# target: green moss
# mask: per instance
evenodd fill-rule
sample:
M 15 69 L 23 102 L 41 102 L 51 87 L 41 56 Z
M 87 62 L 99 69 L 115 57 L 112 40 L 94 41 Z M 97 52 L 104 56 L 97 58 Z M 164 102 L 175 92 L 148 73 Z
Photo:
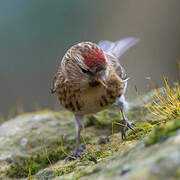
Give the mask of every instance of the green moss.
M 126 140 L 129 140 L 140 139 L 148 135 L 152 130 L 154 126 L 149 123 L 145 122 L 140 122 L 142 123 L 139 123 L 138 122 L 137 127 L 135 127 L 135 132 L 134 132 L 131 130 L 128 131 L 127 134 Z
M 145 142 L 145 145 L 148 146 L 152 145 L 160 141 L 160 139 L 166 136 L 173 136 L 177 133 L 175 133 L 178 128 L 179 130 L 180 126 L 180 118 L 175 119 L 172 123 L 171 123 L 165 126 L 166 125 L 162 125 L 158 127 L 156 127 L 152 135 L 151 134 Z
M 115 122 L 114 125 L 114 133 L 119 132 L 121 127 L 123 126 L 121 126 L 115 123 L 120 123 L 123 124 L 121 114 L 117 111 L 113 111 L 105 110 L 100 112 L 95 115 L 92 115 L 88 117 L 88 126 L 92 126 L 96 128 L 100 128 L 105 127 L 105 128 L 110 130 L 109 132 L 113 131 L 112 130 L 112 120 Z M 154 126 L 150 123 L 146 122 L 139 122 L 138 124 L 138 120 L 142 118 L 142 113 L 145 115 L 147 111 L 146 109 L 142 109 L 141 111 L 138 109 L 134 109 L 134 110 L 129 112 L 127 115 L 127 116 L 130 121 L 133 120 L 133 122 L 137 122 L 137 126 L 134 133 L 132 130 L 128 130 L 126 136 L 127 134 L 127 138 L 125 139 L 129 140 L 140 139 L 148 135 L 152 130 Z
M 60 176 L 71 173 L 72 172 L 74 172 L 73 177 L 70 179 L 77 180 L 81 177 L 85 176 L 91 173 L 97 172 L 98 170 L 99 169 L 95 167 L 90 169 L 90 172 L 85 169 L 86 168 L 82 168 L 76 164 L 81 163 L 88 162 L 92 161 L 92 158 L 97 160 L 103 158 L 104 158 L 111 155 L 111 153 L 109 152 L 104 152 L 99 150 L 97 151 L 93 151 L 93 150 L 91 151 L 83 154 L 83 155 L 82 159 L 77 160 L 74 162 L 61 168 L 58 168 L 54 173 L 55 176 Z
M 29 172 L 29 167 L 31 170 L 31 175 L 32 175 L 36 174 L 39 170 L 44 168 L 48 166 L 51 162 L 53 164 L 60 160 L 64 159 L 66 156 L 60 149 L 56 150 L 51 149 L 51 150 L 48 151 L 47 154 L 45 153 L 38 154 L 35 156 L 27 158 L 24 159 L 23 162 L 17 162 L 14 164 L 10 166 L 11 167 L 7 169 L 5 173 L 7 173 L 5 174 L 11 178 L 23 178 L 27 177 Z M 66 147 L 65 146 L 65 151 L 69 152 L 70 151 L 71 151 L 73 146 L 69 146 L 72 143 L 68 142 L 65 144 L 69 145 Z
M 54 173 L 55 176 L 60 176 L 68 174 L 73 172 L 73 173 L 71 177 L 64 176 L 63 179 L 66 180 L 78 180 L 83 177 L 87 176 L 91 174 L 99 172 L 101 169 L 98 164 L 94 166 L 90 165 L 86 168 L 76 165 L 79 163 L 79 160 L 74 163 L 66 166 L 62 168 L 57 169 Z
M 111 155 L 111 153 L 109 152 L 97 150 L 98 151 L 92 151 L 88 152 L 85 154 L 84 154 L 82 159 L 80 160 L 83 161 L 90 161 L 88 160 L 92 161 L 93 159 L 97 160 L 101 158 L 107 157 Z
M 122 123 L 122 117 L 120 111 L 116 110 L 116 111 L 109 110 L 105 110 L 100 112 L 99 112 L 94 115 L 89 115 L 88 118 L 87 126 L 93 126 L 97 128 L 108 127 L 112 128 L 111 127 L 112 119 L 115 123 L 116 122 Z M 127 118 L 129 121 L 138 122 L 140 120 L 141 120 L 143 115 L 147 114 L 147 109 L 145 108 L 141 108 L 143 109 L 136 109 L 132 110 L 127 114 Z
M 75 164 L 71 164 L 69 165 L 68 165 L 62 168 L 57 169 L 54 173 L 55 176 L 60 176 L 71 173 L 71 171 L 72 173 L 75 168 Z
M 111 123 L 111 118 L 109 116 L 108 110 L 103 110 L 105 111 L 102 111 L 94 115 L 89 115 L 88 118 L 87 126 L 93 126 L 97 128 L 101 128 L 107 126 L 109 126 Z
M 89 145 L 88 144 L 86 149 L 82 154 L 82 158 L 72 162 L 66 162 L 66 164 L 69 164 L 63 167 L 57 169 L 54 173 L 55 176 L 60 176 L 74 172 L 73 176 L 72 176 L 71 180 L 78 180 L 79 178 L 98 171 L 98 169 L 95 165 L 93 168 L 94 163 L 99 160 L 101 159 L 109 156 L 112 155 L 112 152 L 109 151 L 109 147 L 106 145 L 104 145 L 108 148 L 103 150 L 97 144 L 95 148 L 93 147 L 95 146 Z M 87 167 L 90 167 L 88 168 L 83 168 L 78 164 L 86 164 Z M 91 163 L 89 163 L 93 161 L 94 162 L 93 164 Z M 66 175 L 65 178 L 66 180 Z M 98 147 L 98 151 L 97 149 Z
M 98 129 L 102 129 L 102 127 L 105 127 L 111 129 L 112 121 L 113 120 L 115 122 L 120 122 L 118 123 L 122 122 L 122 118 L 120 113 L 119 111 L 115 111 L 106 110 L 99 112 L 93 115 L 89 115 L 88 118 L 87 126 L 92 126 Z

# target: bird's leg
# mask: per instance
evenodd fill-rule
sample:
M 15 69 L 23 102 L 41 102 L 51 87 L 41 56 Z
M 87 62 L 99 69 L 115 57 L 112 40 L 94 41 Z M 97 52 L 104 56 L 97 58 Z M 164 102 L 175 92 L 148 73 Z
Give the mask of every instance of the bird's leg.
M 126 138 L 126 132 L 128 129 L 129 128 L 134 131 L 135 131 L 133 127 L 134 124 L 132 122 L 128 122 L 126 119 L 125 113 L 124 110 L 124 104 L 122 103 L 120 107 L 123 118 L 123 124 L 126 125 L 122 127 L 122 133 L 121 131 L 122 135 L 122 138 L 125 142 Z
M 81 153 L 85 148 L 80 147 L 79 145 L 80 143 L 81 129 L 82 127 L 84 130 L 84 120 L 83 116 L 75 115 L 75 123 L 76 131 L 77 135 L 75 141 L 75 147 L 74 151 L 73 156 L 77 157 L 81 157 Z

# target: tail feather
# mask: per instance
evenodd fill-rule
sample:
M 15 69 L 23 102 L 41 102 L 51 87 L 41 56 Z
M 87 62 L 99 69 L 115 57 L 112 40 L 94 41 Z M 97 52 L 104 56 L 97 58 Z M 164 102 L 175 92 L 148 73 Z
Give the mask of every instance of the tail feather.
M 121 57 L 123 53 L 124 53 L 131 47 L 140 41 L 140 39 L 139 38 L 130 37 L 126 38 L 125 38 L 115 42 L 113 42 L 105 40 L 100 41 L 98 44 L 106 53 L 111 53 L 118 58 L 120 58 L 120 55 Z

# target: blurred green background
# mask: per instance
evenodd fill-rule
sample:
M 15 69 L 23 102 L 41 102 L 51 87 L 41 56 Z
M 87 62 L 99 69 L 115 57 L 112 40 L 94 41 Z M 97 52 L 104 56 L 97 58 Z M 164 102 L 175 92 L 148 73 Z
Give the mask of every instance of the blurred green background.
M 58 104 L 55 96 L 50 94 L 50 88 L 52 79 L 57 68 L 66 50 L 74 44 L 83 41 L 88 41 L 97 42 L 103 39 L 114 41 L 129 36 L 139 37 L 142 41 L 121 57 L 121 62 L 125 67 L 130 77 L 127 98 L 131 99 L 136 97 L 134 88 L 135 84 L 140 92 L 146 92 L 150 86 L 161 86 L 163 82 L 162 74 L 164 73 L 169 77 L 170 83 L 178 79 L 178 70 L 177 61 L 180 60 L 180 0 L 140 0 L 136 1 L 128 0 L 49 0 L 32 0 L 28 1 L 22 0 L 1 0 L 0 5 L 0 113 L 7 117 L 7 113 L 18 113 L 30 111 L 40 108 L 45 108 L 58 109 Z M 146 79 L 151 76 L 151 80 Z

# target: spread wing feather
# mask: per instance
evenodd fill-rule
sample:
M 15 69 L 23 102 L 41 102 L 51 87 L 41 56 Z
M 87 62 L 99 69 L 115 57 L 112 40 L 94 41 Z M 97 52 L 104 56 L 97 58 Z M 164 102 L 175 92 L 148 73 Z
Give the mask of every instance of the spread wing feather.
M 108 57 L 109 61 L 110 60 L 113 67 L 113 68 L 120 78 L 123 80 L 127 79 L 126 71 L 125 70 L 121 65 L 119 61 L 120 56 L 122 56 L 127 50 L 138 42 L 139 42 L 140 39 L 132 37 L 129 37 L 122 39 L 118 41 L 114 42 L 109 41 L 105 40 L 100 41 L 98 44 L 103 50 Z
M 113 42 L 105 40 L 100 41 L 98 44 L 106 53 L 111 53 L 119 59 L 122 54 L 124 54 L 127 50 L 138 42 L 139 42 L 140 39 L 139 38 L 129 37 L 127 38 L 125 38 L 115 42 Z

